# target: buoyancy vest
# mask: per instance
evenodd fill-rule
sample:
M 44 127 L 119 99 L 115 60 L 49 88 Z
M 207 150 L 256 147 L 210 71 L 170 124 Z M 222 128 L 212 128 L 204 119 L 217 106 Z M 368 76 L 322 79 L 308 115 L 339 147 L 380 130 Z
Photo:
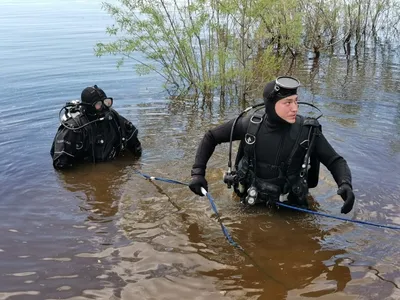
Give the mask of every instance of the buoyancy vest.
M 115 110 L 111 109 L 101 118 L 90 121 L 85 113 L 77 113 L 74 115 L 70 115 L 66 120 L 62 120 L 60 128 L 65 128 L 69 130 L 72 130 L 77 133 L 74 137 L 76 138 L 76 149 L 82 159 L 94 162 L 100 162 L 110 160 L 117 156 L 121 151 L 125 149 L 127 142 L 132 135 L 132 131 L 126 123 Z
M 270 141 L 268 139 L 268 135 L 264 133 L 266 127 L 262 125 L 266 118 L 264 111 L 256 110 L 250 118 L 249 123 L 245 137 L 240 143 L 235 163 L 236 175 L 237 184 L 234 185 L 234 189 L 237 194 L 243 198 L 247 195 L 248 188 L 254 188 L 258 194 L 257 198 L 262 201 L 277 200 L 280 195 L 290 193 L 298 198 L 299 204 L 303 204 L 308 193 L 308 188 L 313 188 L 317 186 L 318 182 L 320 164 L 317 157 L 313 153 L 313 149 L 315 137 L 321 131 L 321 127 L 319 123 L 315 118 L 305 117 L 298 115 L 295 123 L 291 125 L 284 138 L 285 147 L 291 147 L 290 154 L 285 158 L 276 164 L 267 164 L 262 156 L 257 158 L 256 153 L 264 152 L 259 150 L 268 149 Z M 270 174 L 275 174 L 272 178 L 264 176 L 263 171 Z M 279 158 L 281 153 L 275 153 Z M 268 155 L 268 150 L 264 151 Z M 278 152 L 282 150 L 280 147 Z

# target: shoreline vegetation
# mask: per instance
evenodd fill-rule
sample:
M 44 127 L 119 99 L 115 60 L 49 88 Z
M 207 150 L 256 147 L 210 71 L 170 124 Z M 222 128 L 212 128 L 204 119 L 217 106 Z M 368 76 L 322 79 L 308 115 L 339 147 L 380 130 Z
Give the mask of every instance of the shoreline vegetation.
M 116 4 L 103 3 L 103 7 L 113 18 L 115 23 L 107 29 L 107 33 L 116 39 L 108 43 L 97 43 L 95 49 L 96 56 L 113 55 L 120 57 L 116 65 L 120 67 L 127 62 L 133 62 L 135 70 L 139 75 L 155 72 L 163 78 L 165 88 L 173 98 L 201 98 L 205 101 L 210 101 L 215 95 L 222 100 L 228 97 L 245 101 L 256 91 L 260 90 L 264 82 L 272 79 L 280 72 L 283 65 L 289 61 L 294 61 L 300 55 L 312 52 L 313 60 L 318 60 L 322 53 L 332 56 L 344 54 L 348 60 L 351 56 L 358 57 L 367 46 L 378 47 L 388 47 L 399 38 L 400 2 L 396 0 L 330 0 L 324 1 L 310 0 L 182 0 L 118 0 Z M 290 66 L 287 74 L 293 72 Z

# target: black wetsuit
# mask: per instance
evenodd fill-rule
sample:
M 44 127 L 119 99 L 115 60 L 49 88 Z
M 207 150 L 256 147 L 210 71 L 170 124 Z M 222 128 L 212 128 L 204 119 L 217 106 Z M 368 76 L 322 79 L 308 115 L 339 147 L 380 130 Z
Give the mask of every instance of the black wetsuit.
M 284 124 L 272 124 L 265 118 L 259 129 L 255 145 L 256 167 L 256 176 L 265 179 L 272 179 L 278 177 L 279 173 L 279 166 L 286 163 L 296 142 L 297 134 L 293 132 L 294 125 L 288 123 Z M 351 187 L 351 172 L 345 159 L 336 152 L 326 139 L 319 129 L 312 154 L 331 172 L 338 186 L 344 183 L 348 183 Z M 204 136 L 198 147 L 191 175 L 205 175 L 206 166 L 209 159 L 213 153 L 216 145 L 230 141 L 230 137 L 232 126 L 234 120 L 232 120 L 208 131 Z M 243 140 L 247 131 L 250 117 L 246 116 L 239 119 L 235 127 L 233 134 L 233 140 Z M 288 173 L 295 173 L 300 171 L 304 156 L 300 147 L 298 159 L 294 159 L 289 168 Z M 302 117 L 297 115 L 296 123 L 301 122 Z
M 52 157 L 54 168 L 61 169 L 71 167 L 78 162 L 88 161 L 91 162 L 101 162 L 110 160 L 119 155 L 124 149 L 128 149 L 136 156 L 140 156 L 142 151 L 141 144 L 138 138 L 138 130 L 133 124 L 119 114 L 115 110 L 111 109 L 104 116 L 103 120 L 93 121 L 97 118 L 91 118 L 84 114 L 80 114 L 65 121 L 65 125 L 60 125 L 54 139 L 50 153 Z M 65 127 L 76 128 L 81 127 L 78 129 L 70 129 Z

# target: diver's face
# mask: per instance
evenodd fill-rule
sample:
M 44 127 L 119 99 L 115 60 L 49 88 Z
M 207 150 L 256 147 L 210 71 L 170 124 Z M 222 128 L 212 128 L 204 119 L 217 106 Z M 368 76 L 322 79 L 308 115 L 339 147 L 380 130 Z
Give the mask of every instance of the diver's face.
M 276 114 L 282 119 L 291 124 L 295 123 L 298 110 L 298 102 L 297 104 L 298 96 L 296 95 L 291 95 L 276 102 L 275 107 Z

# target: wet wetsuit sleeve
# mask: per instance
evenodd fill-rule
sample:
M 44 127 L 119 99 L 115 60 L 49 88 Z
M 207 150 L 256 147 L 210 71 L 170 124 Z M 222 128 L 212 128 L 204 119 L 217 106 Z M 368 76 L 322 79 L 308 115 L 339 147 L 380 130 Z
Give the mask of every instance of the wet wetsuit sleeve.
M 206 132 L 197 149 L 197 152 L 195 157 L 195 161 L 192 168 L 191 175 L 205 175 L 206 166 L 208 161 L 212 155 L 215 149 L 218 144 L 225 143 L 230 141 L 230 137 L 232 126 L 234 122 L 234 119 L 230 120 L 230 121 L 220 125 Z M 233 140 L 240 140 L 244 138 L 247 129 L 248 119 L 240 118 L 237 123 L 234 130 L 233 135 Z
M 114 110 L 112 110 L 115 116 L 117 116 L 121 129 L 122 127 L 123 136 L 126 140 L 126 148 L 136 156 L 141 156 L 142 152 L 142 149 L 141 144 L 138 138 L 138 129 L 134 126 L 132 122 L 131 122 Z
M 322 133 L 323 132 L 319 132 L 316 140 L 315 149 L 318 158 L 322 164 L 324 164 L 331 173 L 338 186 L 344 183 L 346 183 L 352 186 L 352 181 L 351 172 L 345 159 L 337 153 L 326 139 Z
M 126 132 L 127 136 L 126 138 L 127 140 L 127 147 L 133 154 L 137 156 L 141 156 L 142 152 L 141 142 L 139 141 L 138 136 L 138 130 L 131 122 L 127 121 L 125 123 Z
M 68 129 L 61 125 L 58 130 L 54 139 L 50 153 L 52 157 L 53 161 L 53 167 L 57 169 L 63 169 L 72 167 L 77 158 L 80 150 L 81 152 L 82 145 L 79 144 L 80 136 L 82 133 L 79 131 L 76 132 L 72 130 Z

